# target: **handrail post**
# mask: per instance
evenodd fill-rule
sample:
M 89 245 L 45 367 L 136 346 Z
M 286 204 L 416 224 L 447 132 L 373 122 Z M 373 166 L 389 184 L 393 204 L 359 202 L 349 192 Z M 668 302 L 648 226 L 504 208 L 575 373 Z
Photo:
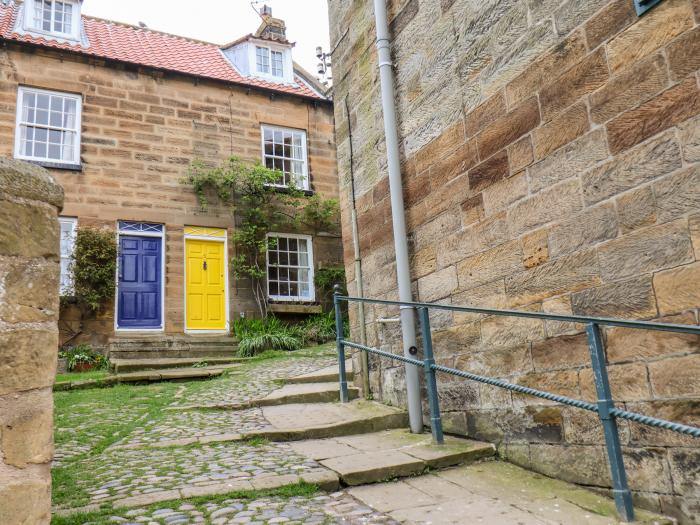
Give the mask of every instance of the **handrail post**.
M 623 456 L 615 416 L 610 412 L 614 407 L 606 365 L 605 353 L 599 325 L 595 323 L 589 323 L 586 328 L 598 400 L 598 413 L 603 426 L 606 445 L 613 485 L 613 493 L 617 510 L 625 522 L 634 522 L 634 511 L 631 493 L 628 484 L 623 460 Z
M 425 373 L 426 383 L 430 411 L 432 439 L 435 444 L 442 445 L 444 441 L 435 371 L 432 367 L 435 363 L 433 352 L 432 340 L 428 308 L 423 307 L 419 309 L 420 324 L 423 338 L 424 356 L 423 365 Z
M 340 296 L 340 285 L 336 284 L 334 287 L 334 301 L 336 328 L 336 340 L 339 365 L 340 399 L 341 403 L 346 403 L 349 401 L 345 361 L 345 354 L 343 342 L 343 322 L 342 313 L 339 296 Z

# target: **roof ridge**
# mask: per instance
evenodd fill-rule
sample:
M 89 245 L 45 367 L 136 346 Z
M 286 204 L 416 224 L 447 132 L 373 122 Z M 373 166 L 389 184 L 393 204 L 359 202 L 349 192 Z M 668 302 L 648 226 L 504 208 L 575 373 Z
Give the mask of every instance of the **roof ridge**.
M 214 47 L 222 47 L 218 44 L 212 42 L 199 39 L 176 34 L 165 31 L 149 28 L 151 27 L 143 27 L 125 22 L 103 18 L 92 15 L 81 15 L 82 18 L 115 25 L 121 26 L 139 31 L 155 33 L 158 34 L 172 37 L 190 42 L 213 46 Z

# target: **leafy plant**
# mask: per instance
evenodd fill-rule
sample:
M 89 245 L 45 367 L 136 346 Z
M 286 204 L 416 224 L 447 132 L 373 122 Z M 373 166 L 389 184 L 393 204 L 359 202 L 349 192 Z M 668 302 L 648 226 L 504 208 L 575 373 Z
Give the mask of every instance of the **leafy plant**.
M 325 199 L 318 195 L 310 196 L 293 184 L 284 188 L 277 186 L 283 173 L 265 167 L 259 163 L 249 164 L 234 156 L 220 166 L 212 167 L 200 161 L 193 162 L 184 182 L 192 186 L 202 208 L 206 209 L 212 196 L 222 204 L 228 206 L 237 218 L 237 227 L 232 237 L 237 254 L 232 261 L 233 274 L 238 278 L 250 279 L 253 292 L 261 317 L 267 317 L 267 302 L 265 254 L 269 247 L 266 236 L 268 232 L 296 230 L 302 227 L 319 231 L 334 231 L 338 229 L 339 204 L 336 199 Z
M 108 301 L 114 297 L 116 285 L 115 278 L 117 255 L 117 245 L 113 231 L 90 228 L 79 228 L 77 232 L 75 248 L 71 263 L 74 280 L 74 295 L 80 305 L 93 312 L 98 310 Z
M 263 319 L 238 319 L 234 321 L 233 328 L 234 335 L 239 338 L 239 348 L 238 352 L 241 357 L 251 357 L 269 350 L 297 350 L 303 346 L 303 341 L 294 330 L 275 317 L 271 316 Z
M 334 340 L 336 336 L 335 315 L 334 310 L 326 313 L 315 315 L 310 317 L 300 326 L 300 330 L 304 338 L 305 345 L 312 344 L 319 344 Z
M 72 371 L 81 364 L 93 365 L 94 369 L 107 369 L 109 364 L 107 359 L 101 354 L 93 349 L 90 345 L 82 343 L 60 352 L 58 357 L 67 359 L 67 363 L 68 369 Z
M 205 368 L 208 366 L 208 362 L 206 361 L 198 361 L 192 365 L 192 368 Z

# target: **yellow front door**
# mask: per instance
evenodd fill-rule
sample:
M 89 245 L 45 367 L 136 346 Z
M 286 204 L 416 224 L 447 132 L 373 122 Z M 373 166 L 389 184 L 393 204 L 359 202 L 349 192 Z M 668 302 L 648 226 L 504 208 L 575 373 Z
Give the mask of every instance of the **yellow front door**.
M 226 330 L 225 256 L 223 242 L 192 239 L 186 239 L 186 325 L 188 330 Z

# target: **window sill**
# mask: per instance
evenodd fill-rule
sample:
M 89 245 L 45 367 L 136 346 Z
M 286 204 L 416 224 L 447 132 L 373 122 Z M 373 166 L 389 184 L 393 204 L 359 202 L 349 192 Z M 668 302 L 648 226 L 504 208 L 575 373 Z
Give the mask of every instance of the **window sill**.
M 268 187 L 272 188 L 276 191 L 280 193 L 286 194 L 290 193 L 290 188 L 284 186 L 272 185 L 268 185 Z M 297 188 L 299 190 L 306 196 L 309 197 L 313 196 L 315 194 L 314 190 Z
M 302 304 L 269 303 L 269 311 L 276 313 L 287 313 L 310 314 L 315 314 L 322 313 L 322 305 L 310 303 Z
M 75 164 L 55 162 L 21 159 L 17 159 L 26 162 L 50 169 L 56 169 L 60 170 L 81 172 L 83 168 L 82 169 L 82 164 Z

